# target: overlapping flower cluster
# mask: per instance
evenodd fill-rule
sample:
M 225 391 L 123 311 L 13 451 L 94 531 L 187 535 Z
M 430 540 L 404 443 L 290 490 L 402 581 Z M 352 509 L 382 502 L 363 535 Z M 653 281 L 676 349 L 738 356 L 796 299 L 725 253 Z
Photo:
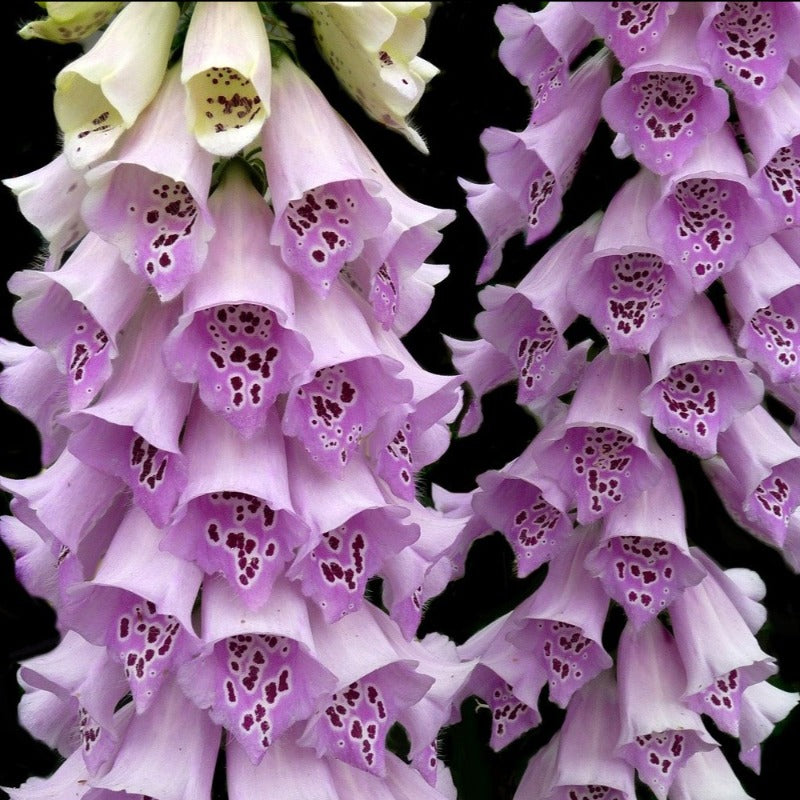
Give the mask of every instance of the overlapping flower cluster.
M 450 507 L 473 507 L 461 544 L 496 529 L 508 538 L 521 577 L 548 563 L 545 580 L 526 601 L 460 647 L 462 656 L 481 660 L 463 693 L 480 695 L 492 710 L 492 746 L 499 749 L 539 722 L 539 692 L 547 684 L 550 700 L 568 711 L 561 732 L 531 760 L 516 797 L 633 800 L 635 773 L 660 799 L 703 800 L 747 797 L 700 715 L 741 741 L 741 761 L 758 771 L 761 743 L 798 700 L 767 681 L 778 669 L 755 637 L 765 620 L 763 582 L 749 569 L 724 570 L 687 541 L 685 511 L 676 469 L 657 442 L 655 431 L 698 458 L 735 521 L 781 553 L 795 571 L 800 563 L 800 435 L 775 419 L 764 405 L 765 393 L 800 413 L 800 227 L 798 221 L 800 114 L 800 3 L 551 3 L 535 14 L 502 5 L 495 18 L 503 37 L 499 58 L 531 92 L 531 121 L 521 133 L 491 128 L 483 133 L 490 184 L 464 183 L 470 208 L 489 241 L 478 282 L 495 276 L 506 240 L 522 231 L 529 245 L 551 234 L 560 219 L 563 198 L 602 117 L 616 134 L 613 149 L 618 158 L 634 157 L 640 168 L 608 205 L 553 245 L 516 287 L 495 285 L 482 290 L 477 341 L 450 340 L 454 360 L 475 395 L 461 430 L 469 434 L 481 424 L 480 397 L 503 382 L 517 381 L 517 400 L 542 423 L 534 440 L 510 465 L 482 475 L 472 497 L 446 499 Z M 628 615 L 614 658 L 603 646 L 603 630 L 611 600 Z M 572 338 L 579 316 L 591 322 L 593 338 L 569 346 L 565 332 Z
M 74 41 L 112 20 L 90 48 L 56 78 L 55 113 L 64 134 L 64 150 L 49 166 L 6 182 L 49 244 L 46 266 L 13 276 L 16 324 L 33 346 L 2 342 L 0 395 L 34 422 L 42 438 L 44 470 L 33 478 L 0 481 L 13 496 L 12 516 L 0 520 L 0 534 L 15 553 L 18 576 L 30 592 L 52 602 L 62 637 L 56 649 L 23 664 L 21 718 L 27 729 L 66 757 L 54 775 L 7 790 L 15 800 L 42 798 L 193 800 L 208 798 L 222 742 L 229 798 L 300 797 L 437 798 L 451 795 L 452 784 L 436 754 L 436 734 L 450 716 L 450 699 L 468 671 L 444 637 L 414 640 L 423 602 L 446 584 L 452 569 L 444 554 L 464 522 L 423 507 L 415 498 L 415 473 L 445 450 L 461 398 L 458 378 L 434 375 L 419 367 L 399 340 L 422 316 L 447 268 L 426 263 L 453 213 L 417 203 L 400 190 L 290 55 L 285 23 L 263 4 L 233 2 L 48 4 L 55 16 L 26 28 L 27 34 Z M 429 3 L 326 4 L 308 7 L 329 60 L 357 62 L 348 88 L 375 114 L 418 141 L 405 119 L 434 70 L 418 57 Z M 386 749 L 386 733 L 398 721 L 409 734 L 408 764 Z M 369 578 L 382 576 L 384 610 L 364 599 Z

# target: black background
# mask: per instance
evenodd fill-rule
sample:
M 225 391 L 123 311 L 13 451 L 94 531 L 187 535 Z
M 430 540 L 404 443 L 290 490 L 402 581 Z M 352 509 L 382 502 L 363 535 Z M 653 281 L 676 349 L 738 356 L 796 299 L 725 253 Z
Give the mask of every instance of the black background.
M 431 151 L 424 157 L 396 134 L 380 129 L 342 92 L 312 46 L 307 22 L 283 7 L 298 40 L 301 61 L 332 102 L 364 138 L 392 178 L 413 197 L 436 206 L 455 208 L 460 214 L 432 261 L 450 264 L 451 276 L 440 285 L 430 313 L 407 338 L 407 345 L 426 368 L 443 373 L 453 373 L 441 334 L 474 339 L 473 318 L 479 308 L 474 280 L 486 247 L 479 229 L 464 208 L 464 196 L 455 179 L 460 176 L 479 182 L 487 180 L 479 135 L 488 125 L 522 130 L 530 110 L 526 92 L 496 59 L 500 38 L 493 21 L 496 2 L 442 2 L 433 15 L 423 55 L 442 70 L 431 83 L 414 118 Z M 763 648 L 779 659 L 781 687 L 800 689 L 800 579 L 788 569 L 778 554 L 738 529 L 728 518 L 694 458 L 660 440 L 678 467 L 686 500 L 689 538 L 725 567 L 745 566 L 757 569 L 767 583 L 769 620 L 759 637 Z M 39 15 L 33 2 L 10 2 L 0 5 L 0 58 L 4 67 L 0 95 L 0 178 L 21 175 L 44 165 L 57 153 L 58 141 L 52 110 L 53 79 L 60 68 L 81 53 L 79 47 L 21 40 L 14 34 L 20 23 Z M 12 558 L 0 543 L 0 785 L 16 785 L 32 774 L 47 774 L 56 763 L 50 751 L 17 727 L 15 707 L 20 694 L 15 678 L 18 661 L 49 649 L 56 641 L 50 609 L 41 601 L 28 597 L 14 580 Z M 454 770 L 461 800 L 505 800 L 512 797 L 528 757 L 555 731 L 564 713 L 542 698 L 543 724 L 497 755 L 488 749 L 488 714 L 466 701 L 463 722 L 444 735 L 440 749 Z M 512 553 L 498 534 L 474 545 L 465 576 L 431 604 L 420 632 L 440 630 L 461 642 L 478 628 L 516 605 L 541 579 L 539 572 L 522 581 L 514 578 Z M 501 466 L 519 454 L 537 430 L 534 420 L 514 403 L 514 389 L 505 386 L 484 400 L 485 423 L 478 435 L 455 441 L 443 459 L 425 473 L 425 478 L 458 492 L 472 489 L 476 474 Z M 515 284 L 555 240 L 599 208 L 604 208 L 617 189 L 636 169 L 630 161 L 620 163 L 609 153 L 611 134 L 602 122 L 571 190 L 566 194 L 564 219 L 550 237 L 527 249 L 518 237 L 506 247 L 504 263 L 495 281 Z M 713 730 L 741 781 L 756 800 L 778 796 L 783 786 L 794 784 L 800 733 L 800 714 L 796 711 L 764 747 L 762 776 L 755 776 L 738 764 L 736 741 Z M 11 274 L 29 266 L 41 248 L 39 234 L 18 214 L 12 193 L 0 187 L 0 268 L 2 272 L 0 335 L 23 342 L 10 320 L 12 300 L 4 286 Z M 5 406 L 0 411 L 0 474 L 22 478 L 38 472 L 38 437 L 30 424 Z M 613 646 L 623 618 L 618 608 L 610 615 L 606 632 L 607 646 Z

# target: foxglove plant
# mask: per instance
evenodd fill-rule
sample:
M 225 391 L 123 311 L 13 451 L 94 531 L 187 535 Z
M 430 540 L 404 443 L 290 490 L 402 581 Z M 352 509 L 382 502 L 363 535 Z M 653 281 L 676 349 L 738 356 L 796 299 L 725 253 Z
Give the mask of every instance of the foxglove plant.
M 525 232 L 528 245 L 546 237 L 535 264 L 516 286 L 494 285 L 481 290 L 476 341 L 446 340 L 473 399 L 459 429 L 466 436 L 480 429 L 482 397 L 505 381 L 517 384 L 516 402 L 535 417 L 539 432 L 517 458 L 478 477 L 478 489 L 458 501 L 474 510 L 457 541 L 457 552 L 497 529 L 507 538 L 521 579 L 548 564 L 531 595 L 462 645 L 462 655 L 480 662 L 465 688 L 490 706 L 494 720 L 489 745 L 498 751 L 540 721 L 546 710 L 539 690 L 547 682 L 549 700 L 568 710 L 561 731 L 533 756 L 515 798 L 634 798 L 633 772 L 660 799 L 746 796 L 719 750 L 716 731 L 742 739 L 741 762 L 758 771 L 758 757 L 751 748 L 758 718 L 762 737 L 799 699 L 770 683 L 778 667 L 756 638 L 765 621 L 763 583 L 751 569 L 724 570 L 693 543 L 696 527 L 684 502 L 681 468 L 698 458 L 736 523 L 781 552 L 797 570 L 797 432 L 785 425 L 797 411 L 797 285 L 800 269 L 796 222 L 797 42 L 793 35 L 800 5 L 767 3 L 613 3 L 550 3 L 533 13 L 506 5 L 496 11 L 504 65 L 528 89 L 532 110 L 527 128 L 518 133 L 490 128 L 481 137 L 490 184 L 463 181 L 468 207 L 482 229 L 489 249 L 477 273 L 480 284 L 497 274 L 515 233 Z M 559 224 L 579 159 L 602 119 L 616 135 L 610 150 L 635 172 L 598 213 L 571 230 Z M 600 63 L 611 79 L 589 91 L 583 82 Z M 707 777 L 717 764 L 726 790 L 715 793 Z M 758 712 L 745 697 L 765 703 Z
M 31 344 L 0 341 L 0 395 L 34 422 L 42 438 L 42 474 L 2 481 L 15 506 L 0 526 L 25 587 L 57 609 L 61 644 L 22 665 L 20 717 L 26 728 L 66 759 L 54 775 L 11 790 L 13 797 L 163 800 L 217 797 L 434 798 L 455 796 L 441 758 L 451 767 L 461 800 L 524 798 L 745 800 L 754 769 L 775 770 L 773 730 L 798 702 L 788 660 L 772 632 L 789 618 L 770 584 L 770 628 L 765 628 L 764 585 L 750 569 L 721 569 L 715 561 L 763 566 L 774 552 L 740 538 L 731 552 L 714 490 L 736 523 L 800 569 L 800 510 L 796 507 L 797 410 L 797 122 L 796 3 L 538 3 L 498 8 L 499 53 L 487 48 L 486 5 L 443 4 L 436 13 L 451 23 L 425 114 L 407 119 L 436 68 L 419 57 L 428 3 L 295 3 L 300 69 L 278 4 L 217 3 L 182 4 L 157 90 L 128 127 L 113 116 L 113 90 L 68 155 L 6 183 L 49 243 L 43 267 L 13 277 L 18 325 Z M 489 108 L 491 166 L 461 183 L 488 244 L 477 281 L 504 280 L 482 290 L 476 342 L 447 337 L 460 378 L 428 372 L 400 341 L 425 313 L 448 267 L 426 263 L 456 202 L 439 189 L 452 181 L 479 111 Z M 365 113 L 434 152 L 429 206 L 411 199 L 329 105 L 300 34 L 316 37 L 322 57 Z M 107 25 L 123 3 L 53 4 L 24 34 L 70 42 Z M 500 80 L 474 100 L 497 58 L 529 90 L 529 124 L 509 122 Z M 451 290 L 478 249 L 466 229 L 453 230 L 460 265 L 443 288 Z M 456 476 L 472 467 L 461 455 L 483 441 L 477 488 L 465 494 Z M 424 467 L 453 491 L 432 486 L 435 511 L 415 499 Z M 478 434 L 447 449 L 464 379 L 469 386 L 460 432 Z M 470 740 L 470 698 L 477 696 L 490 749 Z M 430 325 L 407 341 L 436 372 Z M 462 338 L 469 304 L 437 296 Z M 500 410 L 494 388 L 511 380 L 519 407 Z M 494 584 L 490 554 L 501 549 L 520 581 L 503 572 Z M 406 148 L 394 177 L 412 175 L 416 156 Z M 454 637 L 413 638 L 420 622 Z M 106 153 L 83 165 L 83 143 Z M 535 247 L 520 262 L 522 231 Z M 504 458 L 500 427 L 514 432 Z
M 99 3 L 96 17 L 79 4 L 49 4 L 50 18 L 25 28 L 25 33 L 70 41 L 109 23 L 56 81 L 55 115 L 64 133 L 64 151 L 49 166 L 9 181 L 23 212 L 50 243 L 44 270 L 25 270 L 12 278 L 16 323 L 32 346 L 3 342 L 2 396 L 35 423 L 42 437 L 44 470 L 31 478 L 1 479 L 13 512 L 0 525 L 25 587 L 54 605 L 61 641 L 53 652 L 28 660 L 21 669 L 23 724 L 65 759 L 53 775 L 7 789 L 11 797 L 207 799 L 222 750 L 230 797 L 301 796 L 312 784 L 329 797 L 453 797 L 453 785 L 437 751 L 438 730 L 452 718 L 452 700 L 473 668 L 444 637 L 415 638 L 424 603 L 444 587 L 456 566 L 448 554 L 465 521 L 421 504 L 414 489 L 419 470 L 442 455 L 461 402 L 460 378 L 433 374 L 419 366 L 400 339 L 424 314 L 447 268 L 425 263 L 454 214 L 413 200 L 395 184 L 294 58 L 290 29 L 270 3 Z M 351 79 L 367 61 L 376 69 L 367 92 L 348 84 L 370 114 L 422 144 L 406 118 L 435 69 L 419 57 L 429 3 L 373 7 L 331 3 L 304 9 L 314 17 L 320 43 L 337 70 L 352 55 Z M 397 724 L 408 733 L 407 760 L 387 748 Z M 385 585 L 382 600 L 366 584 L 379 576 Z M 356 34 L 363 34 L 364 53 L 349 49 Z M 341 36 L 321 33 L 335 23 Z

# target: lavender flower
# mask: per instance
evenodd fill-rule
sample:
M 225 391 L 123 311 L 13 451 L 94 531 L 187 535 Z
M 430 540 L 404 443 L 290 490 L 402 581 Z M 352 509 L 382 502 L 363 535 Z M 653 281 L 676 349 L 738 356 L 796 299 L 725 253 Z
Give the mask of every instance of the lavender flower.
M 2 519 L 3 539 L 16 550 L 24 585 L 53 603 L 62 639 L 55 651 L 24 664 L 23 722 L 66 759 L 49 779 L 33 778 L 9 793 L 17 799 L 47 796 L 209 798 L 220 745 L 226 750 L 230 797 L 250 796 L 266 773 L 269 793 L 302 794 L 305 765 L 336 798 L 356 787 L 367 796 L 450 797 L 453 789 L 435 743 L 467 671 L 448 640 L 415 641 L 423 604 L 447 583 L 453 568 L 446 553 L 464 523 L 420 504 L 414 491 L 418 470 L 443 454 L 461 399 L 458 378 L 427 372 L 398 339 L 423 316 L 447 267 L 425 264 L 453 213 L 415 202 L 397 187 L 286 49 L 286 22 L 255 3 L 131 4 L 58 80 L 56 110 L 65 135 L 65 154 L 37 173 L 10 181 L 26 213 L 51 243 L 46 271 L 26 270 L 12 279 L 18 325 L 34 346 L 4 344 L 3 395 L 36 422 L 46 443 L 44 472 L 29 479 L 1 479 L 15 515 Z M 402 20 L 387 47 L 400 55 L 425 30 L 420 7 L 410 33 Z M 395 724 L 409 732 L 411 764 L 388 752 L 386 739 Z M 365 600 L 368 580 L 385 578 L 387 612 Z M 391 126 L 404 128 L 406 112 L 392 104 Z M 370 25 L 369 9 L 345 10 L 355 20 Z
M 764 624 L 763 583 L 750 570 L 725 570 L 692 543 L 698 530 L 683 499 L 687 488 L 679 467 L 697 459 L 738 524 L 781 551 L 790 567 L 797 569 L 796 431 L 784 429 L 797 409 L 795 294 L 800 253 L 795 234 L 796 43 L 792 37 L 798 9 L 768 4 L 614 3 L 551 4 L 532 15 L 508 6 L 497 11 L 505 65 L 529 89 L 531 120 L 521 133 L 489 128 L 482 137 L 490 184 L 461 183 L 489 248 L 477 274 L 479 284 L 490 279 L 518 257 L 508 240 L 523 230 L 529 245 L 558 230 L 538 248 L 534 268 L 515 263 L 519 285 L 483 288 L 475 342 L 447 338 L 455 364 L 474 396 L 460 428 L 462 437 L 480 429 L 482 398 L 502 383 L 518 380 L 517 402 L 535 415 L 538 432 L 517 458 L 480 476 L 457 547 L 497 530 L 505 535 L 531 594 L 470 638 L 463 652 L 478 661 L 470 686 L 489 704 L 493 717 L 490 746 L 500 748 L 537 722 L 540 686 L 547 680 L 549 699 L 568 710 L 561 731 L 533 756 L 515 796 L 551 798 L 633 798 L 633 770 L 657 797 L 712 797 L 706 775 L 722 757 L 700 714 L 729 736 L 742 737 L 742 762 L 758 768 L 760 737 L 771 732 L 773 716 L 788 713 L 797 697 L 768 682 L 778 667 L 754 636 Z M 579 226 L 559 227 L 575 174 L 563 164 L 574 164 L 594 134 L 593 99 L 575 93 L 590 68 L 611 60 L 612 84 L 602 89 L 600 115 L 617 135 L 610 149 L 618 159 L 633 159 L 605 209 Z M 605 623 L 610 599 L 629 620 L 616 642 L 617 625 Z M 727 765 L 723 769 L 724 797 L 746 796 Z M 586 49 L 576 10 L 603 40 Z M 538 191 L 542 163 L 563 165 L 551 172 L 552 193 Z M 792 409 L 786 417 L 765 401 L 765 389 Z M 729 119 L 729 94 L 734 95 L 741 128 Z M 598 210 L 582 197 L 587 214 Z M 608 669 L 615 663 L 617 687 Z

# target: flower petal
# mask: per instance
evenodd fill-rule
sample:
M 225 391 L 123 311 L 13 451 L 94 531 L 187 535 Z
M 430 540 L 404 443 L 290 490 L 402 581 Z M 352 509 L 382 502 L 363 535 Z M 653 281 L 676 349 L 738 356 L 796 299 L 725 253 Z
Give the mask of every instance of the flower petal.
M 193 10 L 183 46 L 181 66 L 181 81 L 186 87 L 186 107 L 189 126 L 203 148 L 218 156 L 232 156 L 256 137 L 269 113 L 271 67 L 270 48 L 265 26 L 258 7 L 244 2 L 202 3 Z

